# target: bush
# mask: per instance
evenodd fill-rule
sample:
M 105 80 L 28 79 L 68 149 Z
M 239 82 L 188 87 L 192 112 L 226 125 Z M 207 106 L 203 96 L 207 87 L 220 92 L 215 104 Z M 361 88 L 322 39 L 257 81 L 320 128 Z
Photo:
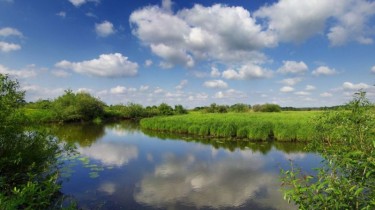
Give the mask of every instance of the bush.
M 318 169 L 318 174 L 314 176 L 303 174 L 300 169 L 294 167 L 293 164 L 291 170 L 282 172 L 285 197 L 289 200 L 293 200 L 302 209 L 375 209 L 375 147 L 375 118 L 372 105 L 365 96 L 365 92 L 359 92 L 347 106 L 348 110 L 336 110 L 324 112 L 320 117 L 316 119 L 315 128 L 315 135 L 309 146 L 311 150 L 319 152 L 325 160 L 322 168 Z
M 237 113 L 244 112 L 248 112 L 250 110 L 251 106 L 249 105 L 244 104 L 240 103 L 236 103 L 238 104 L 235 104 L 231 106 L 230 106 L 229 110 L 232 112 L 239 112 Z
M 65 148 L 57 142 L 57 140 L 44 133 L 26 131 L 21 125 L 20 122 L 24 121 L 24 116 L 20 111 L 19 107 L 23 104 L 24 92 L 19 90 L 19 85 L 17 81 L 10 80 L 8 76 L 0 75 L 0 172 L 0 209 L 45 209 L 53 203 L 59 194 L 60 185 L 57 184 L 61 163 L 57 157 L 65 152 Z
M 66 90 L 64 95 L 59 97 L 53 101 L 53 108 L 56 114 L 56 118 L 62 121 L 88 121 L 93 120 L 98 117 L 102 117 L 104 114 L 104 108 L 105 104 L 101 101 L 99 99 L 95 98 L 88 93 L 82 92 L 78 93 L 74 93 L 70 90 Z
M 281 112 L 281 107 L 279 105 L 275 104 L 267 104 L 269 103 L 261 105 L 258 104 L 253 106 L 253 111 L 256 112 Z

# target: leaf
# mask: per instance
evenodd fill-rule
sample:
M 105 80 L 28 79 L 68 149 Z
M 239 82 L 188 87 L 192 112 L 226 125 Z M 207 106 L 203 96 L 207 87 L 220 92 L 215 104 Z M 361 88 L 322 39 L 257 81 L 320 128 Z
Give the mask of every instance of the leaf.
M 365 189 L 363 188 L 358 188 L 354 194 L 356 196 L 357 196 Z

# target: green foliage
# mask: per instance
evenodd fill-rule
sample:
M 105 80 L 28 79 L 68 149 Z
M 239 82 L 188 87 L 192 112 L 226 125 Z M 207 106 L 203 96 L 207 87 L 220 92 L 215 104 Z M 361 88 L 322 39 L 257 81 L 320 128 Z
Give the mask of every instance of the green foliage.
M 244 112 L 248 112 L 250 110 L 251 106 L 249 105 L 244 104 L 240 103 L 236 103 L 238 104 L 235 104 L 231 106 L 230 105 L 229 111 L 234 112 L 239 112 L 237 113 Z
M 175 105 L 174 112 L 176 114 L 186 114 L 189 112 L 181 105 Z
M 26 131 L 20 124 L 24 117 L 20 111 L 19 107 L 23 105 L 24 92 L 19 90 L 18 82 L 10 80 L 9 77 L 0 74 L 0 170 L 0 209 L 44 209 L 51 206 L 51 204 L 57 197 L 60 186 L 57 183 L 58 175 L 60 168 L 60 163 L 57 156 L 62 155 L 66 151 L 64 147 L 58 143 L 56 139 L 40 132 L 34 132 Z
M 211 113 L 227 113 L 229 108 L 227 107 L 229 106 L 223 105 L 217 105 L 216 103 L 212 103 L 208 108 L 207 106 L 204 110 L 206 111 L 204 112 Z
M 253 111 L 256 112 L 281 112 L 281 107 L 279 105 L 275 104 L 271 104 L 265 103 L 267 104 L 259 105 L 254 105 L 253 107 Z
M 90 121 L 96 118 L 96 117 L 100 117 L 104 115 L 104 108 L 105 104 L 101 101 L 99 99 L 95 98 L 88 93 L 82 92 L 78 93 L 74 93 L 70 90 L 66 90 L 64 95 L 59 97 L 53 101 L 53 108 L 55 112 L 58 119 L 62 121 Z
M 283 179 L 285 198 L 289 200 L 293 200 L 302 209 L 375 209 L 375 118 L 372 105 L 365 96 L 365 92 L 358 92 L 353 99 L 343 110 L 326 111 L 316 119 L 313 141 L 309 144 L 309 148 L 319 152 L 325 160 L 322 168 L 318 169 L 318 173 L 314 176 L 305 174 L 299 169 L 292 166 L 291 170 L 287 171 L 282 171 Z
M 158 106 L 158 110 L 160 114 L 161 115 L 173 115 L 173 108 L 167 104 L 166 103 L 162 103 Z
M 159 131 L 163 131 L 212 137 L 239 138 L 246 138 L 254 140 L 262 140 L 264 141 L 273 139 L 279 141 L 301 141 L 310 140 L 312 137 L 312 129 L 310 121 L 318 112 L 302 112 L 261 113 L 256 113 L 252 112 L 244 113 L 228 113 L 224 114 L 218 113 L 192 113 L 185 115 L 165 116 L 143 119 L 140 122 L 141 128 Z

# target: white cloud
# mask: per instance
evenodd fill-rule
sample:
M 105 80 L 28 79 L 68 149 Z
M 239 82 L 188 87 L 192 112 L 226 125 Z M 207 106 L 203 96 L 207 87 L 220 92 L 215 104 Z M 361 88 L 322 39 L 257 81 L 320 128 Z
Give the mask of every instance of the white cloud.
M 6 74 L 17 77 L 18 78 L 28 78 L 35 77 L 37 74 L 36 70 L 33 68 L 35 67 L 34 65 L 30 65 L 24 68 L 25 69 L 16 70 L 12 70 L 8 68 L 7 67 L 0 64 L 0 73 L 2 74 Z
M 130 22 L 133 29 L 133 34 L 139 38 L 142 42 L 150 47 L 153 53 L 164 59 L 167 63 L 188 65 L 187 61 L 194 66 L 196 60 L 217 60 L 222 62 L 237 61 L 241 61 L 245 60 L 250 61 L 264 59 L 264 55 L 256 51 L 265 47 L 272 47 L 276 45 L 274 37 L 263 31 L 261 25 L 256 24 L 256 21 L 251 17 L 250 12 L 242 7 L 231 7 L 218 4 L 209 7 L 205 7 L 197 4 L 193 8 L 180 10 L 174 14 L 156 6 L 151 6 L 143 8 L 132 13 L 130 17 Z M 160 51 L 173 52 L 174 57 L 166 55 Z
M 285 74 L 302 74 L 308 71 L 308 67 L 304 62 L 300 61 L 301 62 L 291 61 L 283 61 L 283 66 L 278 69 L 277 72 Z
M 26 85 L 22 85 L 21 89 L 27 92 L 25 97 L 27 101 L 35 101 L 42 98 L 43 99 L 49 99 L 54 98 L 64 93 L 64 89 L 62 88 L 52 89 L 49 87 L 43 87 L 36 85 L 28 84 L 24 84 Z
M 168 12 L 171 12 L 172 10 L 173 2 L 170 0 L 162 0 L 162 8 Z
M 326 19 L 331 16 L 332 12 L 333 12 L 337 2 L 333 0 L 328 1 L 314 0 L 305 1 L 295 0 L 281 0 L 274 4 L 265 6 L 258 10 L 255 14 L 256 17 L 266 18 L 268 21 L 267 27 L 269 31 L 275 33 L 280 41 L 291 42 L 300 42 L 318 33 L 323 32 Z
M 158 87 L 156 88 L 155 88 L 154 92 L 155 94 L 159 94 L 165 92 L 162 88 Z
M 12 51 L 20 50 L 21 48 L 21 46 L 17 44 L 11 43 L 0 41 L 0 52 L 4 52 L 6 53 Z
M 63 70 L 55 70 L 51 72 L 54 76 L 62 78 L 69 77 L 71 74 L 70 73 Z
M 370 36 L 372 32 L 366 24 L 368 23 L 375 13 L 375 2 L 363 0 L 332 0 L 328 1 L 314 0 L 307 1 L 293 0 L 281 0 L 271 5 L 267 5 L 255 12 L 255 18 L 264 18 L 266 21 L 265 25 L 268 32 L 272 33 L 277 37 L 278 41 L 289 42 L 301 42 L 315 35 L 324 33 L 327 24 L 329 28 L 327 36 L 332 45 L 336 46 L 344 44 L 349 41 L 356 41 L 362 44 L 370 44 L 374 42 Z
M 230 69 L 226 70 L 222 73 L 222 77 L 226 79 L 243 80 L 257 79 L 268 78 L 272 76 L 273 75 L 272 71 L 266 70 L 259 66 L 254 64 L 246 64 L 242 66 L 237 70 Z
M 60 13 L 56 13 L 57 16 L 64 18 L 66 17 L 66 12 L 62 11 L 58 12 Z
M 294 77 L 296 78 L 288 78 L 284 79 L 281 81 L 279 82 L 281 83 L 288 86 L 293 86 L 302 81 L 303 79 L 299 77 Z
M 217 68 L 213 67 L 211 69 L 210 76 L 213 77 L 220 77 L 221 73 L 220 72 Z
M 0 31 L 0 36 L 6 37 L 10 36 L 14 36 L 23 37 L 23 34 L 18 30 L 14 28 L 8 27 L 4 27 L 6 28 L 1 28 Z
M 69 0 L 69 2 L 70 2 L 76 7 L 78 7 L 86 3 L 91 2 L 99 3 L 101 1 L 99 0 Z
M 106 37 L 110 35 L 115 33 L 114 27 L 112 23 L 108 21 L 103 21 L 102 23 L 96 24 L 95 25 L 95 30 L 98 36 L 102 37 Z
M 146 67 L 150 67 L 153 63 L 153 61 L 148 59 L 147 59 L 144 64 Z
M 305 89 L 307 91 L 311 91 L 316 89 L 316 87 L 312 85 L 307 85 Z
M 78 73 L 96 76 L 103 77 L 124 77 L 135 76 L 138 71 L 138 64 L 134 62 L 129 61 L 127 57 L 125 57 L 120 53 L 115 53 L 113 54 L 102 54 L 96 59 L 79 62 L 72 62 L 64 60 L 59 62 L 55 64 L 56 67 L 64 69 L 70 69 Z
M 325 93 L 321 93 L 320 96 L 323 97 L 332 97 L 333 95 L 332 94 L 328 92 L 323 92 Z
M 188 84 L 188 80 L 183 80 L 179 83 L 180 84 L 175 87 L 177 90 L 181 90 L 182 89 Z
M 302 91 L 298 91 L 294 93 L 295 95 L 306 96 L 311 94 L 308 92 Z
M 205 81 L 203 84 L 203 86 L 210 88 L 227 88 L 228 86 L 229 85 L 225 82 L 221 80 L 208 80 L 210 81 Z
M 336 10 L 335 16 L 337 23 L 330 28 L 327 36 L 333 46 L 337 46 L 342 45 L 350 41 L 354 41 L 358 42 L 362 44 L 373 44 L 373 39 L 369 37 L 371 33 L 368 27 L 366 24 L 375 13 L 375 2 L 371 1 L 361 0 L 344 0 L 346 1 L 341 1 Z
M 246 98 L 247 96 L 244 92 L 233 89 L 228 89 L 230 90 L 223 91 L 219 91 L 212 97 L 218 99 L 222 99 L 239 98 Z
M 117 86 L 115 87 L 110 89 L 110 93 L 115 94 L 124 94 L 126 90 L 126 87 L 122 86 Z
M 319 67 L 313 71 L 312 72 L 313 75 L 316 76 L 324 75 L 327 76 L 337 74 L 337 71 L 335 69 L 327 67 L 328 66 L 321 66 Z
M 373 67 L 372 65 L 371 72 L 374 73 L 375 73 L 375 64 Z
M 294 91 L 294 88 L 289 86 L 285 86 L 280 89 L 281 92 L 285 92 L 285 93 Z
M 354 90 L 356 91 L 362 89 L 367 89 L 372 86 L 369 85 L 364 83 L 362 83 L 354 84 L 350 82 L 344 82 L 342 86 L 344 90 Z
M 143 92 L 148 90 L 149 88 L 149 86 L 147 85 L 141 85 L 139 89 L 139 90 Z

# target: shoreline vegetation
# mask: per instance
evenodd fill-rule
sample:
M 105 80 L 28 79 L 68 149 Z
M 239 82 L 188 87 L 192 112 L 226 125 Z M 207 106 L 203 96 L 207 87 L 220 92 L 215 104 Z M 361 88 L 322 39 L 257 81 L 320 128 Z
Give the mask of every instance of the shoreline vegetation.
M 320 111 L 284 111 L 286 112 L 268 113 L 253 112 L 239 113 L 192 113 L 185 115 L 167 116 L 163 116 L 141 119 L 140 124 L 142 129 L 164 132 L 193 135 L 203 137 L 241 139 L 260 141 L 307 141 L 311 141 L 314 131 L 312 124 L 313 119 L 322 112 Z

